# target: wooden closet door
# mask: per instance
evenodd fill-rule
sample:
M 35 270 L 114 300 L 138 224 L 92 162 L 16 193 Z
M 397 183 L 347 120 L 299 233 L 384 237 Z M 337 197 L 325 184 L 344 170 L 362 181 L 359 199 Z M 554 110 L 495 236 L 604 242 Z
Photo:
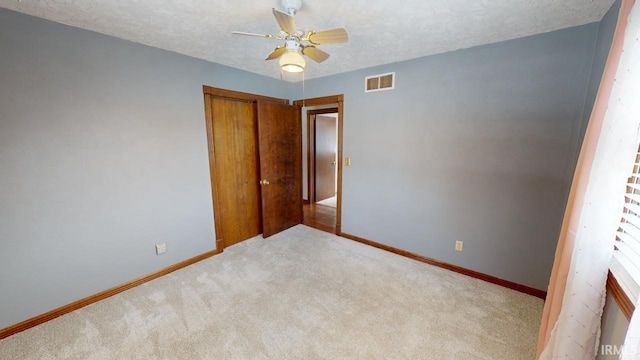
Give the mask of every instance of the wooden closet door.
M 268 237 L 302 222 L 302 149 L 301 108 L 277 103 L 257 101 L 259 137 L 260 171 L 262 186 L 263 237 Z
M 255 236 L 262 232 L 261 199 L 259 180 L 257 117 L 255 103 L 217 98 L 212 98 L 211 102 L 213 139 L 215 162 L 214 170 L 216 174 L 218 202 L 214 204 L 214 211 L 218 212 L 218 217 L 221 221 L 215 225 L 221 227 L 221 237 L 226 247 Z

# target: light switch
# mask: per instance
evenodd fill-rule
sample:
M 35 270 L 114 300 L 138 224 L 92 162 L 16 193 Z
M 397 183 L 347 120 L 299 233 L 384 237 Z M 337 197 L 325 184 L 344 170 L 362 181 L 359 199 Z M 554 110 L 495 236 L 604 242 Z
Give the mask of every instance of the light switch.
M 345 159 L 345 166 L 350 166 L 350 159 L 351 158 L 347 157 Z

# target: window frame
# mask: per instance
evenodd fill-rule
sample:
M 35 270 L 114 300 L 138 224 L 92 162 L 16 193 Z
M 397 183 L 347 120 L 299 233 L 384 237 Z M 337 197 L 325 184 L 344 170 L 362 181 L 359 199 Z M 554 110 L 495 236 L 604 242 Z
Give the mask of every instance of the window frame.
M 635 310 L 635 305 L 622 287 L 614 274 L 610 270 L 608 273 L 606 288 L 607 292 L 612 295 L 613 298 L 623 314 L 624 314 L 627 320 L 630 321 L 632 315 Z
M 627 256 L 622 255 L 617 257 L 616 252 L 620 252 L 618 244 L 623 240 L 635 240 L 635 238 L 630 232 L 623 237 L 617 234 L 613 252 L 610 262 L 606 286 L 607 290 L 612 296 L 627 319 L 630 321 L 640 294 L 640 279 L 635 279 L 633 275 L 626 268 L 624 263 L 625 261 L 632 266 Z M 625 207 L 621 215 L 619 231 L 626 232 L 622 225 L 626 223 L 633 227 L 640 225 L 640 214 L 632 207 L 627 207 L 627 205 L 633 205 L 637 207 L 633 202 L 638 203 L 638 200 L 628 195 L 640 195 L 640 190 L 632 186 L 640 183 L 640 143 L 636 154 L 631 172 L 627 182 L 627 190 L 625 193 Z M 628 220 L 636 217 L 639 223 L 636 223 Z M 630 210 L 633 215 L 630 217 L 625 216 Z M 630 245 L 626 245 L 628 251 Z M 620 259 L 626 260 L 621 262 Z

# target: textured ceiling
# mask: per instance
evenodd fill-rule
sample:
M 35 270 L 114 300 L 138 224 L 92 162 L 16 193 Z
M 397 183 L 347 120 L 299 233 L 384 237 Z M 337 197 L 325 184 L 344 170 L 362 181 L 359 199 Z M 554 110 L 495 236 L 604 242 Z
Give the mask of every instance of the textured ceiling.
M 345 27 L 349 34 L 349 44 L 326 44 L 318 47 L 332 55 L 327 61 L 317 64 L 308 59 L 305 77 L 309 79 L 495 42 L 526 36 L 599 21 L 615 0 L 407 0 L 403 1 L 381 0 L 304 0 L 302 9 L 296 16 L 297 28 L 307 31 Z M 282 9 L 280 0 L 6 0 L 0 0 L 1 7 L 89 30 L 203 59 L 275 78 L 281 78 L 277 61 L 264 61 L 265 56 L 283 41 L 232 35 L 233 30 L 266 34 L 278 34 L 278 29 L 270 8 Z

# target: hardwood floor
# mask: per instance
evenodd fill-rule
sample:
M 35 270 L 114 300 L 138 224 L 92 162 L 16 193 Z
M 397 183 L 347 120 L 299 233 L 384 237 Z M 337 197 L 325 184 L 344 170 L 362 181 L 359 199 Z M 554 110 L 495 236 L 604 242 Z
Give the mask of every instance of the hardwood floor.
M 312 204 L 303 204 L 303 224 L 323 231 L 335 234 L 336 232 L 336 208 L 328 206 Z

